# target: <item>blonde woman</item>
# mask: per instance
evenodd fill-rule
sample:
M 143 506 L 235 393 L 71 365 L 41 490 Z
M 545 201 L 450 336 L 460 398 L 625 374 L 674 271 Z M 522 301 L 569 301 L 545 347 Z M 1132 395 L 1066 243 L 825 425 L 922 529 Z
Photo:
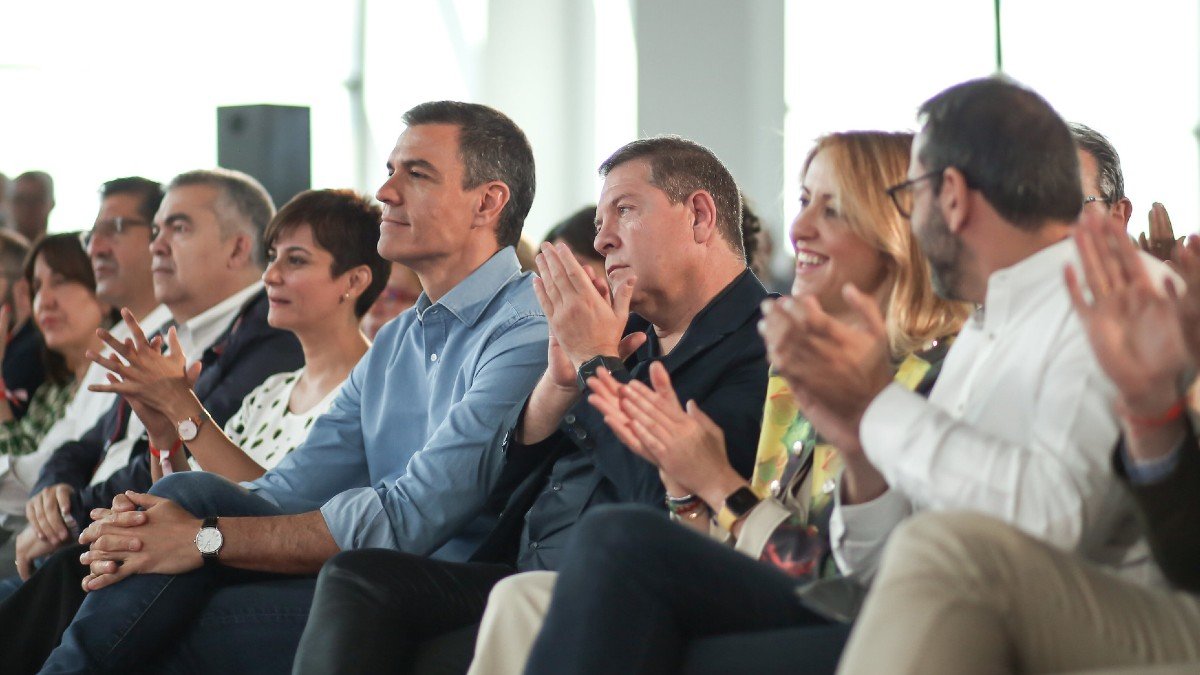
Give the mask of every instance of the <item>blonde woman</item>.
M 842 465 L 838 449 L 818 436 L 790 394 L 788 363 L 776 363 L 770 380 L 754 475 L 748 483 L 728 465 L 723 434 L 694 403 L 682 410 L 664 370 L 652 370 L 652 389 L 641 384 L 622 386 L 607 376 L 593 382 L 593 401 L 625 444 L 659 467 L 673 519 L 704 536 L 672 524 L 648 509 L 621 507 L 602 510 L 586 518 L 559 575 L 536 573 L 506 579 L 493 591 L 477 645 L 474 673 L 520 671 L 553 589 L 546 625 L 528 664 L 530 672 L 674 672 L 684 665 L 689 649 L 718 636 L 829 622 L 807 609 L 794 592 L 797 586 L 837 572 L 830 560 L 828 526 L 834 483 Z M 899 383 L 923 393 L 931 389 L 948 346 L 969 308 L 937 298 L 931 286 L 928 266 L 886 187 L 905 181 L 912 134 L 853 131 L 821 137 L 805 160 L 801 175 L 801 205 L 789 233 L 797 254 L 791 303 L 813 299 L 829 316 L 853 323 L 860 315 L 844 290 L 848 284 L 881 308 Z M 845 630 L 829 626 L 829 651 L 807 654 L 814 672 L 833 667 Z M 718 649 L 735 665 L 750 654 Z M 789 655 L 756 652 L 773 663 Z

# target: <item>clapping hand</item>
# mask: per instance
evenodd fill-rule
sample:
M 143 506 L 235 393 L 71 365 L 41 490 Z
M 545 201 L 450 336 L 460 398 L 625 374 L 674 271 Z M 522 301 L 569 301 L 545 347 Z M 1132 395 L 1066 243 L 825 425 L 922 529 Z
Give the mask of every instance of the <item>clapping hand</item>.
M 1172 252 L 1178 242 L 1182 242 L 1183 238 L 1176 239 L 1170 218 L 1164 206 L 1156 202 L 1152 206 L 1149 216 L 1149 237 L 1144 233 L 1139 234 L 1138 243 L 1142 250 L 1163 261 L 1171 260 Z
M 1133 244 L 1117 227 L 1088 224 L 1079 228 L 1075 235 L 1085 279 L 1091 295 L 1090 301 L 1086 298 L 1075 268 L 1067 267 L 1064 274 L 1074 307 L 1084 323 L 1090 343 L 1102 368 L 1119 389 L 1121 407 L 1126 414 L 1149 418 L 1157 417 L 1180 400 L 1180 381 L 1191 366 L 1181 318 L 1196 310 L 1196 298 L 1173 299 L 1175 288 L 1167 281 L 1167 295 L 1160 294 L 1154 286 Z M 1183 251 L 1181 269 L 1186 280 L 1192 274 L 1193 282 L 1200 281 L 1195 275 L 1198 267 L 1195 250 Z M 1194 333 L 1195 323 L 1189 320 Z
M 659 361 L 651 364 L 649 371 L 652 388 L 637 380 L 623 385 L 602 369 L 587 382 L 593 394 L 588 399 L 604 416 L 605 422 L 628 448 L 657 467 L 669 494 L 693 493 L 705 500 L 712 508 L 719 509 L 726 496 L 746 483 L 729 464 L 723 430 L 692 401 L 681 406 L 666 369 Z

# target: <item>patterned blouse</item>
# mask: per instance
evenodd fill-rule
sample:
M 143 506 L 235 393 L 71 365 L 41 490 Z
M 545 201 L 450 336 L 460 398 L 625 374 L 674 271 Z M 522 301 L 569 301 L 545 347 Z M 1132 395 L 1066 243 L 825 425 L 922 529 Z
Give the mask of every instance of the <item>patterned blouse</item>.
M 341 388 L 337 386 L 319 402 L 303 413 L 293 413 L 288 406 L 289 400 L 303 369 L 272 375 L 246 396 L 241 407 L 226 423 L 225 431 L 230 440 L 264 469 L 269 470 L 305 440 L 315 419 L 327 411 Z M 191 463 L 193 469 L 203 470 L 193 457 Z
M 746 518 L 735 545 L 738 550 L 769 564 L 800 580 L 811 580 L 838 574 L 830 552 L 828 528 L 833 506 L 832 498 L 842 466 L 838 449 L 823 441 L 809 421 L 799 411 L 784 378 L 771 372 L 751 489 L 763 499 Z M 934 342 L 928 350 L 908 356 L 898 367 L 895 381 L 914 391 L 927 395 L 936 380 L 953 337 Z M 712 535 L 728 540 L 729 534 L 713 526 Z
M 56 384 L 47 379 L 37 390 L 27 406 L 26 413 L 22 418 L 7 421 L 0 423 L 0 455 L 18 456 L 30 454 L 37 450 L 40 442 L 50 429 L 62 416 L 72 396 L 73 390 L 73 380 L 63 384 Z

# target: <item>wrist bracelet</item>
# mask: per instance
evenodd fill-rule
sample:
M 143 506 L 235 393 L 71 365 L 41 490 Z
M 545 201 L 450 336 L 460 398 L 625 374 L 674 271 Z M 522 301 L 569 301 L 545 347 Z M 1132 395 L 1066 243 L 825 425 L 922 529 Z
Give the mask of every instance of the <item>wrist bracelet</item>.
M 670 513 L 679 518 L 685 518 L 694 519 L 698 517 L 700 513 L 706 506 L 702 500 L 697 499 L 685 505 L 679 505 L 679 506 L 668 504 L 668 509 Z
M 1182 397 L 1163 413 L 1157 416 L 1149 417 L 1143 417 L 1126 414 L 1122 416 L 1126 422 L 1134 426 L 1147 427 L 1159 427 L 1164 426 L 1181 418 L 1186 409 L 1187 399 Z
M 665 497 L 667 505 L 675 504 L 680 505 L 689 504 L 698 498 L 693 494 L 688 494 L 681 496 L 673 496 L 668 493 Z

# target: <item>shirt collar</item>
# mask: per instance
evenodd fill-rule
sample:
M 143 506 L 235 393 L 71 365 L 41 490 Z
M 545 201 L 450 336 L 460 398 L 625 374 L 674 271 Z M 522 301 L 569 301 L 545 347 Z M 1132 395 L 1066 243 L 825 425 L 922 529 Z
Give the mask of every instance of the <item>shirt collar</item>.
M 230 324 L 241 309 L 252 297 L 262 289 L 262 281 L 256 281 L 205 311 L 177 326 L 177 330 L 188 354 L 196 358 L 204 351 L 211 347 Z
M 1046 247 L 1010 266 L 994 272 L 989 276 L 984 306 L 976 314 L 985 324 L 998 325 L 992 322 L 1003 322 L 1012 312 L 1015 307 L 1026 302 L 1040 302 L 1047 289 L 1057 289 L 1063 286 L 1062 276 L 1064 266 L 1075 257 L 1075 243 L 1070 237 Z
M 422 292 L 416 304 L 417 319 L 422 321 L 428 309 L 435 305 L 442 306 L 469 327 L 475 324 L 491 301 L 498 295 L 512 278 L 521 274 L 521 268 L 514 248 L 510 246 L 501 249 L 435 303 L 431 303 L 426 293 Z

